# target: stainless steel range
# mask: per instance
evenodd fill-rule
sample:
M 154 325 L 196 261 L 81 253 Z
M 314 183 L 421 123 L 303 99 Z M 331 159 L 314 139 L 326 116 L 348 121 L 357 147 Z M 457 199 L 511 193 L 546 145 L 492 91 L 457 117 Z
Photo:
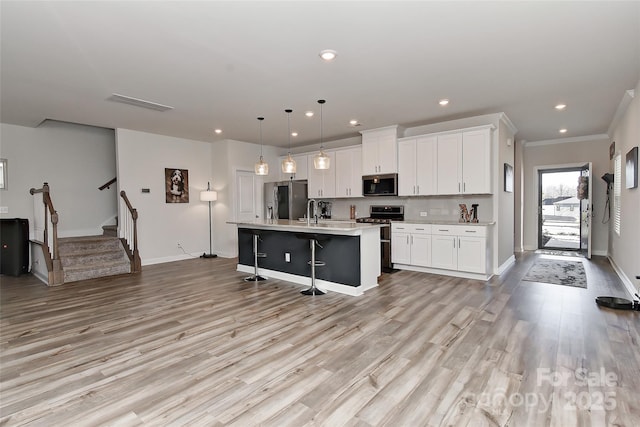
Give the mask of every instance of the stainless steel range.
M 404 221 L 404 206 L 398 205 L 371 205 L 369 211 L 370 216 L 365 218 L 357 218 L 355 222 L 366 223 L 371 223 L 386 224 L 380 229 L 381 245 L 381 265 L 383 273 L 393 271 L 391 257 L 391 229 L 390 225 L 392 221 Z

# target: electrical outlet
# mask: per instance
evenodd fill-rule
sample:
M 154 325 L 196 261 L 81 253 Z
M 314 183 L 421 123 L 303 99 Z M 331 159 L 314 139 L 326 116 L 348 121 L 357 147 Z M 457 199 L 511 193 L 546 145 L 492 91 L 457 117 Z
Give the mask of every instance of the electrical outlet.
M 287 263 L 291 262 L 291 260 L 290 253 L 285 253 L 285 262 L 289 262 Z
M 427 217 L 427 212 L 425 211 L 421 211 L 420 213 L 420 217 Z
M 178 241 L 177 246 L 179 249 L 182 249 L 181 243 L 179 242 Z

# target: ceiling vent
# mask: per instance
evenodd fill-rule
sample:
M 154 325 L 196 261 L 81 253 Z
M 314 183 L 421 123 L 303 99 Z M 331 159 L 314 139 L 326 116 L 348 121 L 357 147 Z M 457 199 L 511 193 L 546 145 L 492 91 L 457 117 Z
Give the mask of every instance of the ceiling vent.
M 114 93 L 107 99 L 109 100 L 127 104 L 139 107 L 153 110 L 158 111 L 165 111 L 174 109 L 174 107 L 169 106 L 140 99 Z

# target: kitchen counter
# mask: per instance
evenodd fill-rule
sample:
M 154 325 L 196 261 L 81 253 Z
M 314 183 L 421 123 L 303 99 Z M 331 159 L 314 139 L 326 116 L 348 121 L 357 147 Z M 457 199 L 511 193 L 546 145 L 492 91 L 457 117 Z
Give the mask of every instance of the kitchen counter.
M 238 249 L 239 257 L 237 270 L 251 274 L 254 272 L 253 241 L 253 230 L 260 230 L 259 251 L 267 256 L 259 259 L 259 274 L 270 279 L 279 279 L 309 287 L 311 285 L 309 261 L 311 257 L 308 234 L 316 235 L 319 245 L 316 249 L 316 259 L 323 261 L 327 264 L 316 269 L 316 286 L 325 291 L 333 291 L 353 296 L 362 295 L 365 291 L 378 285 L 377 280 L 381 273 L 380 230 L 381 224 L 356 223 L 349 220 L 343 221 L 324 220 L 307 225 L 306 221 L 290 220 L 255 220 L 251 221 L 228 221 L 238 226 Z
M 319 220 L 317 224 L 313 223 L 307 225 L 306 221 L 294 220 L 263 220 L 259 219 L 251 221 L 229 221 L 230 224 L 236 224 L 240 227 L 270 230 L 298 232 L 310 232 L 324 234 L 361 235 L 364 231 L 373 229 L 377 230 L 385 224 L 357 223 L 350 220 Z
M 496 221 L 484 222 L 482 221 L 477 223 L 465 222 L 459 222 L 455 220 L 416 220 L 405 219 L 405 220 L 400 222 L 406 223 L 413 224 L 421 224 L 444 225 L 453 225 L 476 226 L 485 226 L 494 225 Z M 395 222 L 399 222 L 401 221 L 393 221 Z

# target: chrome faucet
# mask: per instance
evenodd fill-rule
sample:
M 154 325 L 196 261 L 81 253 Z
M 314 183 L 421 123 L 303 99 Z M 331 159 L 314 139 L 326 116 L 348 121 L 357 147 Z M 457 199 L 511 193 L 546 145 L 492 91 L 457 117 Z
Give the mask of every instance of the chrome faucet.
M 317 204 L 315 199 L 309 199 L 307 203 L 307 215 L 306 213 L 307 219 L 307 226 L 310 226 L 310 222 L 311 214 L 312 212 L 314 216 L 315 224 L 319 223 L 318 222 L 317 209 Z M 315 205 L 314 206 L 313 210 L 311 213 L 310 209 L 311 204 Z

